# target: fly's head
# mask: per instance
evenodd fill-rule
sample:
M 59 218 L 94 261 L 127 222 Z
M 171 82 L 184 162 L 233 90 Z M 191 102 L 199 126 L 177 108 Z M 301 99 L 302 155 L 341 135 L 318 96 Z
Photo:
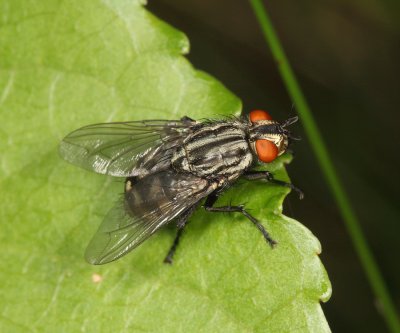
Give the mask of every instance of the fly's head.
M 259 110 L 255 110 L 250 112 L 249 118 L 250 122 L 249 132 L 250 140 L 250 145 L 254 153 L 260 161 L 267 163 L 271 162 L 284 153 L 285 153 L 291 140 L 296 140 L 297 138 L 292 136 L 287 127 L 298 120 L 297 116 L 289 119 L 282 123 L 276 121 L 265 111 Z

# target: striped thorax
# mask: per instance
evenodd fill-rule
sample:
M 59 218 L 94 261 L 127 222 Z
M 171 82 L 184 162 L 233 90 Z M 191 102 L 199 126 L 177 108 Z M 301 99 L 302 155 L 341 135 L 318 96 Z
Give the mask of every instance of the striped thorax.
M 241 173 L 252 165 L 253 161 L 253 157 L 248 140 L 248 125 L 240 120 L 228 120 L 201 124 L 189 135 L 185 139 L 182 145 L 177 149 L 172 158 L 171 162 L 174 169 L 178 171 L 182 171 L 190 173 L 200 177 L 220 178 L 221 176 L 229 180 L 236 179 Z

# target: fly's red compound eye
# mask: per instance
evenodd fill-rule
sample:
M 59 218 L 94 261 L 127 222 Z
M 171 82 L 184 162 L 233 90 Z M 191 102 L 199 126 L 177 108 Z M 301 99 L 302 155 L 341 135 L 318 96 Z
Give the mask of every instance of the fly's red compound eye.
M 272 142 L 268 140 L 264 140 L 260 139 L 261 140 L 256 140 L 255 145 L 257 155 L 260 161 L 267 163 L 271 162 L 277 158 L 278 154 L 278 147 Z
M 253 123 L 257 121 L 264 120 L 272 120 L 272 118 L 269 113 L 263 110 L 254 110 L 250 112 L 250 119 Z

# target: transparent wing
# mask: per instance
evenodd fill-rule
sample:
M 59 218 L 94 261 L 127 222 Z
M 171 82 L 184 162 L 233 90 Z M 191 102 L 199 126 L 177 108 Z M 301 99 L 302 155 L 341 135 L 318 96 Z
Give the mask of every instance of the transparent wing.
M 85 255 L 86 260 L 92 264 L 104 264 L 119 258 L 135 248 L 159 229 L 178 216 L 204 197 L 211 193 L 213 189 L 206 180 L 191 175 L 179 174 L 172 171 L 166 171 L 150 175 L 134 183 L 132 189 L 125 194 L 124 200 L 111 209 L 103 221 L 87 248 Z
M 189 130 L 190 126 L 189 122 L 179 121 L 155 120 L 142 121 L 103 123 L 86 126 L 72 132 L 65 137 L 62 141 L 59 148 L 60 153 L 63 158 L 71 163 L 83 168 L 103 174 L 107 174 L 115 176 L 126 177 L 135 175 L 135 168 L 143 167 L 147 160 L 145 156 L 157 153 L 157 158 L 166 160 L 164 152 L 172 154 L 172 149 L 181 143 L 186 134 Z

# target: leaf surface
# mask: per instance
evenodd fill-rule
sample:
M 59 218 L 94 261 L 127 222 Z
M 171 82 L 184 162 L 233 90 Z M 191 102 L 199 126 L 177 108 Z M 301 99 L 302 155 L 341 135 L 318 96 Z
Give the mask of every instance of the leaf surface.
M 87 172 L 69 165 L 58 157 L 57 148 L 61 138 L 74 129 L 92 123 L 156 118 L 172 119 L 187 115 L 196 119 L 240 113 L 241 101 L 215 79 L 194 69 L 182 55 L 189 51 L 189 43 L 185 35 L 147 12 L 138 0 L 51 1 L 0 0 L 0 110 L 2 122 L 0 129 L 0 195 L 1 209 L 0 332 L 7 332 L 246 332 L 330 332 L 318 300 L 328 300 L 331 290 L 327 275 L 317 255 L 320 251 L 320 243 L 304 226 L 282 214 L 282 203 L 289 190 L 261 182 L 242 182 L 228 191 L 220 202 L 245 203 L 279 243 L 275 250 L 269 248 L 256 228 L 241 216 L 205 213 L 201 209 L 194 214 L 171 267 L 161 263 L 174 237 L 174 228 L 163 230 L 121 260 L 104 266 L 90 266 L 83 259 L 84 249 L 106 213 L 123 190 L 123 181 Z M 287 155 L 271 166 L 278 179 L 288 180 L 283 164 L 291 159 Z

